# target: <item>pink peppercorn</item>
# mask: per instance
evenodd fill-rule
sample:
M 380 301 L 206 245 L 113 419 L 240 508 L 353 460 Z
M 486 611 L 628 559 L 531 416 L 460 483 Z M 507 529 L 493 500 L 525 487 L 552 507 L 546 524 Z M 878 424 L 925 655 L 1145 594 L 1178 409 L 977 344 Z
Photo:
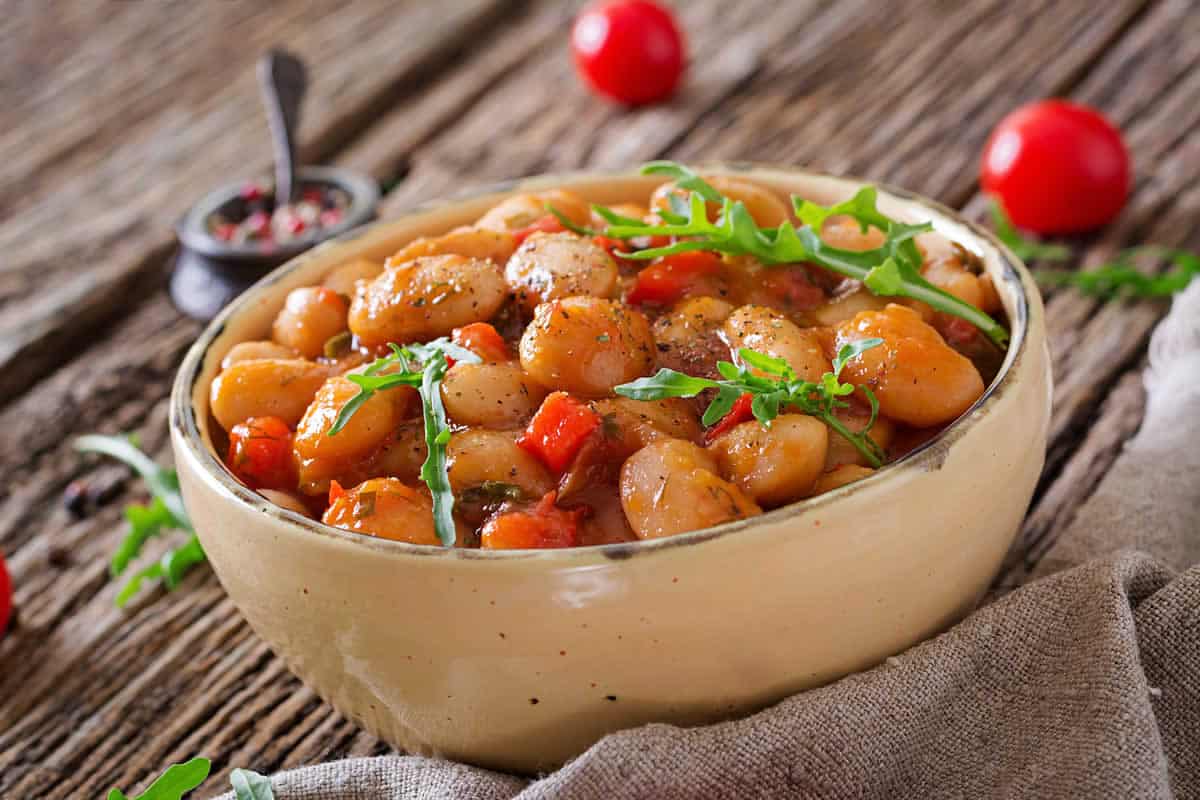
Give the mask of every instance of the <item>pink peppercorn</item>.
M 271 232 L 270 217 L 266 212 L 258 211 L 250 215 L 246 220 L 245 224 L 250 234 L 255 237 L 271 237 Z

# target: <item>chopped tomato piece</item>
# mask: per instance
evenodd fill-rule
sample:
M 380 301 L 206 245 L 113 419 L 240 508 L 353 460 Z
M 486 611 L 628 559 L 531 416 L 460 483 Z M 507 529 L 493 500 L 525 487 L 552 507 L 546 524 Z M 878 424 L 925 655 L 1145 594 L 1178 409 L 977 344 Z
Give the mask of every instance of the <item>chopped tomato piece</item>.
M 634 286 L 626 299 L 630 304 L 647 304 L 668 305 L 686 296 L 701 278 L 718 274 L 721 270 L 723 262 L 717 254 L 705 251 L 690 251 L 665 257 L 639 272 Z
M 587 405 L 564 392 L 554 392 L 547 396 L 517 444 L 557 472 L 563 471 L 572 461 L 576 454 L 591 434 L 601 424 L 601 416 Z
M 518 247 L 530 236 L 537 232 L 554 233 L 566 230 L 560 221 L 552 214 L 548 214 L 529 225 L 511 232 Z
M 230 441 L 227 464 L 236 477 L 252 489 L 295 489 L 297 481 L 297 474 L 293 456 L 293 433 L 281 418 L 269 417 L 253 417 L 233 427 L 229 435 Z
M 480 356 L 483 360 L 496 362 L 508 360 L 509 356 L 508 346 L 505 341 L 491 324 L 483 322 L 476 322 L 453 330 L 453 341 L 460 346 L 470 350 Z
M 615 258 L 622 258 L 628 256 L 632 249 L 631 245 L 624 240 L 616 239 L 601 235 L 597 235 L 593 237 L 593 242 L 605 250 L 611 256 Z
M 729 412 L 723 417 L 711 428 L 705 434 L 705 443 L 710 443 L 737 425 L 753 418 L 752 406 L 753 396 L 749 393 L 745 393 L 738 398 Z
M 826 295 L 822 288 L 814 284 L 805 268 L 799 265 L 773 267 L 764 271 L 761 279 L 763 285 L 769 292 L 780 300 L 788 310 L 805 311 L 814 309 L 826 302 Z
M 348 494 L 348 491 L 336 480 L 331 480 L 328 496 L 328 502 L 331 506 L 338 500 Z
M 556 492 L 549 492 L 534 506 L 525 510 L 502 513 L 491 518 L 483 527 L 481 533 L 481 547 L 485 549 L 537 549 L 571 547 L 579 544 L 579 526 L 581 518 L 587 514 L 587 508 L 561 509 L 555 505 Z

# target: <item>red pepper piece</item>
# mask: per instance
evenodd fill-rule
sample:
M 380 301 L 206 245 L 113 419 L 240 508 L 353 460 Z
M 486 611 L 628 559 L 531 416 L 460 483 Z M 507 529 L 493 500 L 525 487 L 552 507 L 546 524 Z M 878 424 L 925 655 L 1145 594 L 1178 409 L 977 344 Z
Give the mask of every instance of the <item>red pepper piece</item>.
M 480 356 L 484 361 L 493 362 L 507 361 L 509 357 L 508 345 L 493 326 L 489 323 L 477 322 L 453 330 L 452 337 L 454 343 L 471 351 Z
M 536 505 L 526 510 L 503 513 L 491 518 L 483 527 L 481 533 L 481 547 L 485 549 L 538 549 L 572 547 L 578 545 L 580 520 L 587 515 L 587 508 L 561 509 L 555 505 L 556 492 L 549 492 Z
M 752 405 L 753 397 L 749 392 L 741 395 L 727 414 L 723 417 L 711 428 L 705 433 L 705 443 L 710 443 L 740 423 L 753 419 Z
M 276 417 L 262 417 L 253 417 L 237 425 L 230 431 L 227 464 L 236 477 L 252 489 L 262 488 L 290 490 L 296 488 L 297 477 L 292 448 L 293 433 L 283 420 Z
M 798 265 L 771 268 L 765 271 L 762 277 L 762 285 L 773 295 L 778 298 L 789 310 L 802 311 L 813 310 L 826 302 L 827 298 L 823 289 L 813 283 L 805 267 Z
M 527 226 L 514 231 L 512 233 L 518 247 L 530 236 L 537 232 L 554 233 L 566 230 L 560 221 L 552 214 L 548 214 Z
M 598 428 L 601 422 L 600 416 L 587 405 L 564 392 L 554 392 L 547 396 L 517 443 L 521 447 L 532 454 L 556 472 L 562 472 L 572 461 L 589 436 Z
M 723 263 L 720 257 L 714 253 L 705 251 L 691 251 L 664 257 L 642 270 L 638 275 L 636 282 L 626 299 L 631 304 L 645 304 L 670 305 L 688 294 L 702 278 L 718 274 L 722 270 Z

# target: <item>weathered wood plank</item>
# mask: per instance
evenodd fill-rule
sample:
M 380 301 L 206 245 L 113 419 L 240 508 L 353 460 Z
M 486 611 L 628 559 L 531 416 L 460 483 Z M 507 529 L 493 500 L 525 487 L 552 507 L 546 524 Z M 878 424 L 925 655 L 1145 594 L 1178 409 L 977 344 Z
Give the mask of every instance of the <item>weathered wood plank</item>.
M 1144 411 L 1145 396 L 1140 367 L 1123 375 L 1106 398 L 1082 440 L 1066 460 L 1058 477 L 1042 495 L 1025 520 L 1018 543 L 1011 551 L 993 590 L 993 594 L 1001 594 L 1018 587 L 1026 580 L 1054 540 L 1053 533 L 1069 524 L 1080 504 L 1087 499 L 1120 453 L 1125 443 L 1139 428 Z
M 788 38 L 813 48 L 821 48 L 823 25 L 837 25 L 867 7 L 858 0 L 833 7 L 807 2 L 785 4 L 755 3 L 730 4 L 705 0 L 680 7 L 695 54 L 687 81 L 678 96 L 665 106 L 628 110 L 595 99 L 580 83 L 565 53 L 564 40 L 549 42 L 507 79 L 497 84 L 449 129 L 413 155 L 412 168 L 402 184 L 384 202 L 385 217 L 432 196 L 443 195 L 464 186 L 542 172 L 552 172 L 588 166 L 621 166 L 656 157 L 684 135 L 699 121 L 739 90 L 760 68 L 772 51 Z
M 1095 4 L 1082 14 L 1079 6 L 1050 2 L 1023 4 L 1018 14 L 1009 2 L 945 4 L 935 15 L 906 13 L 899 9 L 857 16 L 854 25 L 842 27 L 828 47 L 814 50 L 787 38 L 747 89 L 706 119 L 679 144 L 678 155 L 691 159 L 758 160 L 800 165 L 892 183 L 956 206 L 966 199 L 975 185 L 978 154 L 991 127 L 1009 110 L 1024 101 L 1068 89 L 1081 70 L 1103 52 L 1144 5 L 1140 2 Z
M 1200 48 L 1196 41 L 1200 28 L 1194 6 L 1184 1 L 1160 4 L 1123 38 L 1078 87 L 1075 97 L 1106 109 L 1124 130 L 1139 176 L 1126 211 L 1084 254 L 1084 267 L 1102 263 L 1118 249 L 1141 242 L 1200 250 L 1200 236 L 1193 223 L 1200 211 L 1200 190 L 1195 183 L 1200 171 L 1200 143 L 1186 134 L 1200 122 L 1200 110 L 1194 98 L 1200 95 Z M 1139 369 L 1152 328 L 1167 310 L 1167 302 L 1098 302 L 1066 289 L 1051 293 L 1046 302 L 1049 338 L 1055 381 L 1055 401 L 1047 463 L 1038 497 L 1012 552 L 1002 586 L 1012 586 L 1031 570 L 1078 503 L 1090 496 L 1096 474 L 1088 458 L 1107 469 L 1114 451 L 1108 426 L 1130 435 L 1141 420 L 1141 408 L 1126 397 L 1117 411 L 1101 407 L 1116 394 L 1132 392 L 1129 371 Z M 982 215 L 983 199 L 976 196 L 970 207 L 974 214 Z M 1137 70 L 1136 90 L 1130 89 L 1130 70 Z
M 87 334 L 128 307 L 117 300 L 139 295 L 139 277 L 159 264 L 147 257 L 165 252 L 172 242 L 171 226 L 198 194 L 220 181 L 263 172 L 271 156 L 251 63 L 265 46 L 283 41 L 311 63 L 312 80 L 302 133 L 301 157 L 313 160 L 325 157 L 360 131 L 454 53 L 515 6 L 502 0 L 459 0 L 454 3 L 401 5 L 379 1 L 355 5 L 354 13 L 335 14 L 341 4 L 289 4 L 293 12 L 281 13 L 278 5 L 235 7 L 208 3 L 207 17 L 156 27 L 160 16 L 130 5 L 111 34 L 117 41 L 83 42 L 60 67 L 38 55 L 28 68 L 47 91 L 22 95 L 21 125 L 2 128 L 1 185 L 11 186 L 23 198 L 9 203 L 22 212 L 0 221 L 0 353 L 0 404 L 12 397 L 87 342 Z M 119 70 L 105 70 L 112 46 L 129 59 L 152 59 L 154 53 L 196 49 L 196 56 Z M 92 99 L 84 99 L 90 74 L 101 70 L 108 76 Z M 126 126 L 124 122 L 155 111 L 152 122 Z M 92 105 L 117 107 L 112 120 Z M 204 66 L 215 58 L 224 66 L 210 71 Z M 239 45 L 228 57 L 223 52 L 235 41 Z M 30 49 L 24 47 L 12 59 L 24 58 Z M 56 124 L 40 139 L 41 126 Z

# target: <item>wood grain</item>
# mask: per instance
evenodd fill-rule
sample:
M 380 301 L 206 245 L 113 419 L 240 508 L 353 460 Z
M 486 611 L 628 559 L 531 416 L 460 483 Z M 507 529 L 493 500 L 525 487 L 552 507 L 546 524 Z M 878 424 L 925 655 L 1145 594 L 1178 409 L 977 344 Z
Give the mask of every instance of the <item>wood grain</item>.
M 282 42 L 310 62 L 312 78 L 302 122 L 300 157 L 307 162 L 323 159 L 354 136 L 514 5 L 500 0 L 466 0 L 437 4 L 376 1 L 356 4 L 354 14 L 339 14 L 340 3 L 227 5 L 174 3 L 150 15 L 135 4 L 118 4 L 116 15 L 96 14 L 95 4 L 84 4 L 101 23 L 78 41 L 40 35 L 52 18 L 28 4 L 32 44 L 8 56 L 7 73 L 29 73 L 0 129 L 0 210 L 0 251 L 7 253 L 0 266 L 0 402 L 12 398 L 87 342 L 89 334 L 156 283 L 141 279 L 160 264 L 173 242 L 172 226 L 198 195 L 220 182 L 264 174 L 271 154 L 252 67 L 258 52 Z M 104 68 L 116 52 L 131 61 L 118 71 Z M 48 53 L 35 46 L 44 37 L 52 43 Z M 155 53 L 169 54 L 160 64 Z
M 123 485 L 124 468 L 78 457 L 68 439 L 81 432 L 134 430 L 165 461 L 165 398 L 173 371 L 199 327 L 177 315 L 158 289 L 174 216 L 218 175 L 261 172 L 269 156 L 249 66 L 261 48 L 282 41 L 322 63 L 304 127 L 305 154 L 353 166 L 396 186 L 384 203 L 389 213 L 471 183 L 580 166 L 616 167 L 663 155 L 802 163 L 901 184 L 982 215 L 974 162 L 989 127 L 1017 102 L 1062 92 L 1099 105 L 1123 124 L 1141 176 L 1127 213 L 1100 237 L 1077 242 L 1089 265 L 1131 242 L 1200 247 L 1192 222 L 1200 211 L 1200 142 L 1187 134 L 1200 120 L 1200 20 L 1188 2 L 1028 3 L 897 2 L 884 13 L 867 0 L 785 3 L 696 1 L 681 5 L 696 57 L 683 94 L 665 106 L 631 111 L 596 101 L 578 85 L 564 46 L 570 10 L 553 3 L 449 2 L 431 16 L 415 3 L 163 4 L 159 15 L 117 3 L 101 14 L 90 0 L 57 3 L 53 16 L 26 0 L 0 21 L 0 246 L 0 378 L 0 540 L 15 581 L 20 625 L 0 642 L 0 797 L 100 797 L 112 784 L 134 789 L 167 764 L 201 753 L 214 759 L 216 774 L 199 797 L 219 794 L 233 765 L 265 771 L 385 750 L 301 686 L 248 629 L 207 570 L 198 570 L 172 595 L 151 591 L 117 612 L 105 560 L 121 533 L 120 504 L 140 492 L 133 487 L 91 516 L 76 521 L 57 502 L 64 485 L 76 478 Z M 1018 585 L 1141 421 L 1140 370 L 1149 329 L 1165 309 L 1161 304 L 1101 304 L 1059 291 L 1047 300 L 1058 387 L 1048 470 L 998 593 Z M 121 69 L 99 69 L 120 48 L 129 53 Z

